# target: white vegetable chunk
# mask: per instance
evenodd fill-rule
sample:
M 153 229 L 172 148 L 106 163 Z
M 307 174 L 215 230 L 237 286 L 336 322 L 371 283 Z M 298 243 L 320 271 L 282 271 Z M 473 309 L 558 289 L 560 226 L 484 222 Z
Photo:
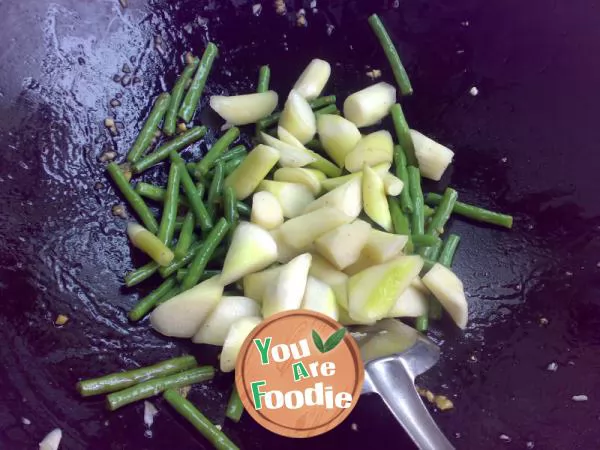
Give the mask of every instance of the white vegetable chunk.
M 280 157 L 280 151 L 266 145 L 260 144 L 251 151 L 249 153 L 243 161 L 225 180 L 224 187 L 232 187 L 235 191 L 237 200 L 243 200 L 252 194 L 258 185 L 276 164 Z
M 280 125 L 277 128 L 277 133 L 279 140 L 280 140 L 288 144 L 301 149 L 307 149 L 295 136 L 293 136 L 290 132 Z
M 448 148 L 438 143 L 419 132 L 411 129 L 410 132 L 415 151 L 415 155 L 419 163 L 419 168 L 422 176 L 432 180 L 439 181 L 447 168 L 451 163 L 454 156 L 454 152 Z
M 307 187 L 314 196 L 318 195 L 321 191 L 321 182 L 326 179 L 326 176 L 320 171 L 316 169 L 302 168 L 280 168 L 274 173 L 273 177 L 275 181 L 281 181 L 301 184 Z
M 235 370 L 236 363 L 238 355 L 245 340 L 252 331 L 261 321 L 261 317 L 246 317 L 238 320 L 231 325 L 225 339 L 220 357 L 220 370 L 223 372 L 230 372 Z
M 386 262 L 401 254 L 408 240 L 408 236 L 404 235 L 398 235 L 381 231 L 375 229 L 371 229 L 368 239 L 362 252 L 374 260 L 377 264 Z
M 332 288 L 324 282 L 314 277 L 309 276 L 307 282 L 301 308 L 318 312 L 328 316 L 337 321 L 339 316 L 338 307 L 335 294 Z
M 450 315 L 460 329 L 466 328 L 468 317 L 468 305 L 466 299 L 462 282 L 451 270 L 440 264 L 436 263 L 421 280 L 439 301 L 444 308 Z
M 212 312 L 193 337 L 192 342 L 200 344 L 223 345 L 228 332 L 231 325 L 241 318 L 248 317 L 258 317 L 260 314 L 260 307 L 258 303 L 249 298 L 241 296 L 225 296 L 217 305 Z
M 304 211 L 306 213 L 325 207 L 332 207 L 337 209 L 354 218 L 358 217 L 362 209 L 362 199 L 361 178 L 356 178 L 351 180 L 339 187 L 332 190 L 309 204 Z
M 404 183 L 398 177 L 388 172 L 381 175 L 381 176 L 384 183 L 384 187 L 385 191 L 388 196 L 392 196 L 394 197 L 399 195 L 402 191 L 404 187 Z
M 43 440 L 39 444 L 39 450 L 58 450 L 60 443 L 62 439 L 62 429 L 56 428 L 46 435 Z
M 267 230 L 273 229 L 281 225 L 284 221 L 282 208 L 278 200 L 271 192 L 261 191 L 254 194 L 252 198 L 251 218 L 251 222 Z
M 350 277 L 348 285 L 349 293 L 349 314 L 353 319 L 367 323 L 382 319 L 386 315 L 402 292 L 410 285 L 412 279 L 418 275 L 423 266 L 423 261 L 421 257 L 416 255 L 398 257 L 386 263 L 371 267 Z
M 277 106 L 278 100 L 278 94 L 274 91 L 267 91 L 267 92 L 233 96 L 221 96 L 217 95 L 210 98 L 210 107 L 231 125 L 244 125 L 254 123 L 263 118 L 271 114 Z
M 303 144 L 305 144 L 315 136 L 317 128 L 315 115 L 306 99 L 293 89 L 289 95 L 281 114 L 279 124 L 287 130 Z
M 267 286 L 273 283 L 276 279 L 280 269 L 280 265 L 275 267 L 272 267 L 263 271 L 250 274 L 244 277 L 243 282 L 243 287 L 244 295 L 260 303 L 261 303 Z
M 150 321 L 153 328 L 160 333 L 166 336 L 184 338 L 190 338 L 197 332 L 202 323 L 221 299 L 224 288 L 218 275 L 202 282 L 190 289 L 179 294 L 160 305 L 150 314 Z
M 325 151 L 333 161 L 340 167 L 344 167 L 346 155 L 352 151 L 361 138 L 361 134 L 356 125 L 343 117 L 336 115 L 322 114 L 317 117 L 317 129 L 321 143 Z
M 261 131 L 260 135 L 263 142 L 267 145 L 277 150 L 280 154 L 279 165 L 283 167 L 302 167 L 317 161 L 313 154 L 303 147 L 297 147 L 286 143 Z
M 396 90 L 394 86 L 384 82 L 381 82 L 368 87 L 351 95 L 345 100 L 343 108 L 345 117 L 352 122 L 359 128 L 373 125 L 387 116 L 391 107 L 396 101 Z
M 392 221 L 383 181 L 379 175 L 370 167 L 365 165 L 363 169 L 362 186 L 362 190 L 363 204 L 365 212 L 372 220 L 388 232 L 392 230 Z
M 306 207 L 316 199 L 309 188 L 302 184 L 278 181 L 265 180 L 260 183 L 258 189 L 261 191 L 267 191 L 274 195 L 279 203 L 282 211 L 285 218 L 292 218 L 302 214 Z
M 362 170 L 364 163 L 369 166 L 373 166 L 384 163 L 391 163 L 393 159 L 393 140 L 391 134 L 385 130 L 380 130 L 365 136 L 361 139 L 351 152 L 348 153 L 345 159 L 345 167 L 350 172 L 357 172 Z
M 293 88 L 297 93 L 308 100 L 316 99 L 321 93 L 326 85 L 331 73 L 331 67 L 329 63 L 321 59 L 313 59 L 304 70 L 295 84 Z
M 360 255 L 362 249 L 368 240 L 371 229 L 371 225 L 364 221 L 360 220 L 356 220 L 349 224 L 345 224 L 324 234 L 315 241 L 315 247 L 318 252 L 337 268 L 341 270 L 357 261 Z
M 428 312 L 428 296 L 410 284 L 400 295 L 392 307 L 385 316 L 390 318 L 403 317 L 418 317 Z
M 277 245 L 270 233 L 257 225 L 247 222 L 241 222 L 236 228 L 231 239 L 231 243 L 226 256 L 221 274 L 221 283 L 226 286 L 242 278 L 246 275 L 264 269 L 277 260 Z
M 279 312 L 298 309 L 300 308 L 306 287 L 307 280 L 312 258 L 312 254 L 304 253 L 291 260 L 290 262 L 280 267 L 279 273 L 275 282 L 268 286 L 263 296 L 262 311 L 263 317 L 266 318 Z
M 287 243 L 283 236 L 280 227 L 269 231 L 274 240 L 276 241 L 278 250 L 277 262 L 283 264 L 287 263 L 295 257 L 307 251 L 312 246 L 312 242 L 302 248 L 296 248 Z
M 362 171 L 338 177 L 326 179 L 321 182 L 321 187 L 326 191 L 330 191 L 346 183 L 351 180 L 358 178 L 362 181 Z M 391 164 L 387 163 L 383 163 L 372 167 L 374 171 L 383 177 L 390 170 Z
M 324 207 L 294 218 L 289 220 L 278 228 L 282 237 L 289 246 L 298 249 L 305 249 L 315 241 L 319 237 L 329 231 L 341 225 L 352 221 L 354 217 L 348 215 L 336 208 L 328 207 Z

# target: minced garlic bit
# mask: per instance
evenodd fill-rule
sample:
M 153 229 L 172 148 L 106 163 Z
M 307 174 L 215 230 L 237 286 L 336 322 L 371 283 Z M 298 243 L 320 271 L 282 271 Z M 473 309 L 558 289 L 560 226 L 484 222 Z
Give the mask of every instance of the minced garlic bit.
M 186 123 L 180 122 L 177 126 L 178 131 L 183 132 L 185 132 L 187 129 Z
M 471 96 L 477 96 L 479 93 L 478 87 L 472 86 L 469 92 Z
M 253 15 L 258 16 L 261 14 L 262 10 L 262 5 L 259 3 L 257 3 L 253 5 L 252 8 Z
M 276 13 L 280 15 L 285 15 L 287 11 L 285 0 L 275 0 L 274 4 Z
M 59 314 L 56 318 L 55 321 L 55 325 L 59 326 L 63 326 L 64 325 L 69 321 L 69 317 L 63 314 Z
M 31 424 L 32 422 L 28 419 L 29 418 L 23 417 L 21 419 L 23 425 L 27 425 L 26 426 Z
M 380 78 L 382 74 L 381 70 L 377 69 L 373 69 L 373 70 L 366 72 L 366 74 L 370 79 L 374 80 Z
M 542 326 L 545 326 L 549 324 L 549 322 L 547 318 L 543 317 L 542 316 L 539 320 L 539 324 Z
M 351 425 L 351 429 L 354 431 L 358 431 L 358 425 L 356 423 L 352 423 Z
M 558 369 L 558 364 L 556 362 L 552 362 L 547 366 L 547 370 L 552 372 L 556 372 Z
M 443 395 L 437 395 L 439 396 L 435 396 L 435 403 L 438 409 L 442 410 L 440 411 L 445 411 L 454 408 L 454 405 L 452 401 L 445 396 Z
M 113 118 L 109 117 L 108 117 L 104 119 L 104 123 L 105 127 L 110 129 L 115 127 L 115 123 Z
M 296 22 L 297 26 L 302 27 L 306 27 L 308 24 L 306 17 L 306 13 L 304 9 L 301 9 L 297 12 L 296 17 Z
M 588 396 L 586 395 L 582 395 L 576 395 L 572 397 L 572 400 L 576 402 L 581 402 L 588 401 Z
M 216 424 L 215 427 L 216 428 L 219 430 L 222 430 L 222 426 L 220 424 Z
M 178 393 L 184 398 L 187 398 L 191 389 L 191 387 L 189 384 L 188 386 L 184 386 L 180 388 L 177 389 Z
M 151 428 L 154 422 L 154 416 L 159 413 L 158 412 L 157 408 L 150 402 L 148 401 L 144 401 L 144 423 L 146 427 Z
M 125 219 L 127 218 L 127 214 L 125 208 L 122 204 L 117 204 L 112 207 L 112 214 L 115 216 Z
M 191 64 L 194 62 L 195 58 L 195 57 L 192 52 L 188 51 L 185 55 L 185 60 L 186 64 Z

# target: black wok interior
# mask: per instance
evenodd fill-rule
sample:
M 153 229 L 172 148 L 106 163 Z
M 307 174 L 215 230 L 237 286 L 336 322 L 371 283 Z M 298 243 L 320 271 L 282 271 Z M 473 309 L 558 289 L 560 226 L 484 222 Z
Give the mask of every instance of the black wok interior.
M 418 381 L 420 385 L 453 398 L 455 410 L 433 415 L 456 448 L 596 448 L 599 440 L 597 402 L 600 392 L 597 376 L 600 364 L 600 205 L 598 201 L 600 72 L 600 32 L 597 1 L 435 0 L 365 1 L 317 0 L 314 12 L 309 1 L 287 1 L 288 15 L 278 16 L 268 0 L 257 17 L 248 1 L 131 0 L 124 10 L 117 0 L 3 0 L 0 22 L 0 309 L 0 448 L 31 449 L 55 426 L 64 430 L 62 449 L 120 449 L 209 448 L 209 444 L 159 399 L 153 400 L 160 411 L 149 434 L 143 424 L 143 404 L 131 405 L 115 413 L 107 412 L 101 399 L 81 399 L 73 388 L 77 380 L 192 352 L 201 362 L 215 363 L 216 350 L 158 336 L 143 322 L 132 326 L 125 314 L 152 282 L 139 289 L 122 288 L 123 275 L 144 260 L 131 251 L 124 232 L 125 221 L 111 215 L 111 207 L 120 201 L 98 159 L 108 144 L 123 158 L 147 114 L 150 98 L 173 85 L 185 50 L 201 53 L 208 39 L 217 43 L 221 52 L 204 93 L 204 106 L 210 94 L 252 92 L 260 64 L 271 64 L 273 87 L 283 96 L 310 58 L 321 57 L 333 63 L 333 78 L 326 91 L 341 98 L 369 83 L 368 68 L 383 69 L 383 80 L 392 81 L 384 55 L 366 23 L 367 16 L 377 11 L 392 33 L 413 82 L 415 96 L 403 101 L 409 124 L 454 149 L 457 155 L 450 174 L 429 189 L 440 190 L 450 181 L 463 200 L 514 214 L 515 227 L 508 231 L 453 219 L 450 229 L 463 237 L 454 265 L 466 288 L 471 307 L 470 327 L 462 334 L 445 321 L 430 334 L 442 347 L 442 361 Z M 377 398 L 362 398 L 349 419 L 333 431 L 312 440 L 287 440 L 260 428 L 247 416 L 237 425 L 223 419 L 232 376 L 220 376 L 208 384 L 195 387 L 190 398 L 243 449 L 412 447 L 402 431 Z M 134 71 L 127 87 L 112 80 L 125 63 Z M 111 137 L 102 124 L 109 114 L 121 125 L 119 136 Z M 308 27 L 296 27 L 295 12 L 305 7 Z M 52 323 L 59 313 L 71 317 L 62 329 Z M 200 156 L 207 146 L 200 143 L 185 154 Z M 122 105 L 113 109 L 108 103 L 119 94 Z M 587 394 L 588 402 L 573 402 L 573 395 Z M 206 142 L 212 142 L 218 129 L 214 126 Z M 556 372 L 546 370 L 551 362 L 559 364 Z M 205 107 L 199 119 L 210 119 Z M 151 177 L 165 181 L 158 170 Z

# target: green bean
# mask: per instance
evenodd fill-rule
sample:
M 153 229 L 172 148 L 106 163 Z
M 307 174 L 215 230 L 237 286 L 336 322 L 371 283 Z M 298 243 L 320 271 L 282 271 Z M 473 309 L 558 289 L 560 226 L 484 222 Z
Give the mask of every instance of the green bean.
M 209 42 L 207 46 L 193 78 L 189 88 L 182 103 L 178 114 L 186 123 L 190 121 L 196 110 L 207 79 L 214 61 L 218 54 L 218 50 L 215 44 Z
M 233 226 L 239 219 L 239 214 L 237 208 L 237 201 L 234 189 L 230 186 L 224 189 L 224 216 L 227 221 Z
M 444 193 L 440 202 L 435 209 L 435 211 L 427 228 L 427 234 L 437 236 L 443 233 L 444 227 L 450 216 L 457 200 L 458 194 L 453 188 L 447 188 Z
M 267 65 L 262 65 L 259 71 L 259 75 L 257 87 L 257 93 L 261 93 L 265 92 L 269 90 L 270 76 L 270 67 Z
M 413 166 L 407 166 L 408 174 L 410 194 L 413 202 L 412 225 L 412 232 L 415 234 L 424 234 L 424 215 L 423 211 L 424 207 L 424 201 L 421 186 L 421 178 L 419 169 Z
M 143 154 L 147 150 L 155 136 L 155 134 L 165 113 L 170 101 L 170 94 L 166 93 L 162 93 L 157 98 L 149 115 L 133 145 L 129 151 L 127 156 L 127 160 L 132 163 L 135 163 Z
M 164 203 L 167 193 L 166 189 L 158 186 L 143 182 L 138 182 L 135 187 L 135 191 L 141 196 L 146 198 L 160 203 Z M 179 196 L 178 201 L 178 205 L 181 207 L 188 207 L 189 205 L 186 198 Z M 179 224 L 181 227 L 182 223 Z
M 396 48 L 393 43 L 383 24 L 377 14 L 374 14 L 369 17 L 368 21 L 372 29 L 379 41 L 391 66 L 397 84 L 403 96 L 412 95 L 413 89 L 406 71 L 401 61 Z
M 184 219 L 180 217 L 177 217 L 175 223 L 175 231 L 179 231 L 181 230 L 183 225 L 183 221 Z
M 224 176 L 226 177 L 232 173 L 238 166 L 240 166 L 246 157 L 247 156 L 242 156 L 234 159 L 232 159 L 228 161 L 224 164 Z
M 239 422 L 244 411 L 244 407 L 238 393 L 236 386 L 234 385 L 232 392 L 230 396 L 226 410 L 226 417 L 237 423 Z
M 128 314 L 129 319 L 134 322 L 141 320 L 144 317 L 155 307 L 160 299 L 169 291 L 176 286 L 176 281 L 175 277 L 170 277 L 165 280 L 154 290 L 140 300 Z
M 396 103 L 391 107 L 390 112 L 398 141 L 406 156 L 406 162 L 408 166 L 418 167 L 418 161 L 415 154 L 414 146 L 408 125 L 400 104 Z
M 169 359 L 150 366 L 142 367 L 133 370 L 106 375 L 98 378 L 79 381 L 76 385 L 76 389 L 81 395 L 85 397 L 118 391 L 129 387 L 136 384 L 160 377 L 170 375 L 190 369 L 197 366 L 197 362 L 193 356 L 187 355 L 180 357 Z
M 430 258 L 435 261 L 437 261 L 440 255 L 442 248 L 442 241 L 440 240 L 430 247 Z
M 179 286 L 174 286 L 162 296 L 160 298 L 156 304 L 156 306 L 158 306 L 164 303 L 174 297 L 180 293 L 181 293 L 181 287 Z
M 213 424 L 190 402 L 174 390 L 167 390 L 163 396 L 168 403 L 203 435 L 213 446 L 216 450 L 238 450 L 238 448 L 224 433 Z
M 322 96 L 310 101 L 309 100 L 309 104 L 313 110 L 328 106 L 336 103 L 336 96 L 334 95 L 331 95 L 327 96 Z
M 201 278 L 200 277 L 200 281 L 204 281 L 207 279 L 217 276 L 221 273 L 219 270 L 205 270 Z M 178 281 L 182 281 L 185 276 L 187 275 L 188 271 L 189 270 L 184 268 L 177 270 L 177 272 L 176 277 Z
M 224 179 L 224 163 L 218 163 L 215 168 L 213 178 L 209 190 L 207 198 L 207 202 L 209 203 L 209 208 L 214 208 L 218 202 L 222 193 L 223 189 Z
M 415 328 L 420 332 L 426 332 L 428 328 L 429 323 L 428 318 L 429 318 L 428 313 L 426 313 L 416 318 L 415 324 Z
M 212 379 L 215 372 L 214 368 L 210 366 L 198 367 L 178 373 L 145 381 L 127 388 L 123 390 L 109 394 L 106 398 L 107 408 L 112 411 L 128 404 L 154 396 L 167 389 L 182 387 Z
M 167 266 L 158 269 L 160 274 L 164 279 L 175 273 L 179 269 L 185 267 L 193 260 L 195 255 L 202 247 L 202 241 L 195 241 L 190 247 L 188 251 L 184 257 L 176 259 Z
M 430 247 L 435 245 L 439 243 L 440 241 L 439 237 L 431 235 L 423 234 L 411 234 L 411 240 L 415 246 L 426 247 Z
M 240 144 L 230 149 L 225 152 L 215 160 L 215 164 L 219 162 L 223 162 L 224 163 L 228 161 L 239 157 L 243 157 L 247 155 L 247 150 L 244 145 Z
M 149 278 L 159 269 L 160 265 L 155 261 L 151 261 L 146 264 L 133 271 L 128 273 L 125 277 L 125 283 L 127 287 L 131 287 L 136 285 Z
M 261 131 L 266 130 L 279 121 L 281 114 L 281 112 L 276 112 L 268 116 L 257 121 L 256 126 L 257 133 L 259 131 Z
M 177 114 L 184 96 L 187 85 L 190 81 L 198 66 L 199 62 L 198 58 L 193 58 L 192 62 L 186 65 L 180 76 L 179 76 L 171 93 L 171 99 L 165 116 L 165 120 L 163 126 L 163 130 L 166 135 L 169 136 L 173 135 L 176 131 Z
M 406 155 L 400 145 L 396 145 L 394 148 L 394 161 L 396 168 L 396 176 L 405 184 L 400 194 L 400 203 L 403 211 L 409 214 L 413 212 L 413 206 L 411 197 L 410 197 Z
M 125 198 L 137 214 L 147 229 L 153 233 L 157 233 L 158 229 L 158 223 L 150 210 L 140 195 L 132 187 L 125 177 L 120 167 L 116 163 L 112 162 L 107 166 L 107 170 L 110 176 Z
M 316 137 L 305 144 L 305 148 L 311 149 L 315 151 L 323 152 L 324 150 L 320 141 L 319 141 Z M 341 175 L 341 170 L 340 173 Z
M 174 252 L 176 258 L 181 258 L 185 256 L 191 245 L 193 240 L 193 233 L 195 225 L 194 215 L 192 212 L 188 212 L 185 217 L 183 225 L 178 238 L 177 243 L 175 247 Z
M 472 205 L 458 201 L 454 205 L 452 212 L 454 213 L 471 219 L 477 221 L 496 225 L 510 229 L 513 224 L 513 218 L 512 216 L 499 213 L 488 210 Z M 442 197 L 439 194 L 429 193 L 426 198 L 427 203 L 431 205 L 437 205 L 442 201 Z
M 215 250 L 225 236 L 230 226 L 230 224 L 222 217 L 208 235 L 201 248 L 195 255 L 190 265 L 188 273 L 181 283 L 182 290 L 184 291 L 189 289 L 196 285 L 205 269 L 207 264 Z
M 410 235 L 410 227 L 409 220 L 401 209 L 397 198 L 392 197 L 388 197 L 389 210 L 391 215 L 394 232 L 395 234 L 406 235 Z
M 181 165 L 181 182 L 184 191 L 187 197 L 190 208 L 194 214 L 196 222 L 204 232 L 212 228 L 213 222 L 191 177 L 185 168 L 185 162 L 177 153 L 173 152 L 170 155 L 172 163 Z
M 331 104 L 327 106 L 326 106 L 315 111 L 313 113 L 317 116 L 325 114 L 340 114 L 340 112 L 335 104 Z
M 431 217 L 435 213 L 435 209 L 432 208 L 427 205 L 424 205 L 423 212 L 424 210 L 424 216 L 426 219 Z
M 248 205 L 241 201 L 237 201 L 236 203 L 236 207 L 240 215 L 245 215 L 243 216 L 249 217 L 251 213 L 251 209 Z
M 430 319 L 435 320 L 440 320 L 442 317 L 443 312 L 443 308 L 441 304 L 435 297 L 431 296 L 428 299 L 428 315 Z
M 440 255 L 439 254 L 438 262 L 446 267 L 450 268 L 452 265 L 453 258 L 460 241 L 460 237 L 455 234 L 450 234 L 445 244 L 444 245 Z
M 162 161 L 168 158 L 171 152 L 178 152 L 205 136 L 207 129 L 203 126 L 196 126 L 186 131 L 186 132 L 163 144 L 153 152 L 136 162 L 132 167 L 132 168 L 135 173 L 141 173 Z
M 232 127 L 220 138 L 215 143 L 197 165 L 196 168 L 202 175 L 206 175 L 214 166 L 216 159 L 220 157 L 234 140 L 238 138 L 240 131 L 238 127 Z
M 173 239 L 175 229 L 175 221 L 177 216 L 179 192 L 180 187 L 181 173 L 185 169 L 176 164 L 172 164 L 170 168 L 166 194 L 162 216 L 157 237 L 168 247 Z

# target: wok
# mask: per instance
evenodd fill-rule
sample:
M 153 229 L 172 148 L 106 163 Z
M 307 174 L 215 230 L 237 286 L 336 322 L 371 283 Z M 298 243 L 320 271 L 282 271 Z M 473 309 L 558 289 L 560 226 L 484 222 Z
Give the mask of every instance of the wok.
M 63 428 L 63 449 L 122 449 L 205 448 L 208 444 L 158 399 L 159 414 L 148 436 L 139 403 L 110 414 L 99 399 L 81 400 L 73 388 L 78 379 L 149 363 L 190 351 L 202 362 L 214 362 L 215 351 L 155 335 L 146 322 L 132 326 L 125 316 L 140 292 L 122 288 L 122 276 L 141 260 L 131 252 L 124 233 L 124 221 L 111 215 L 111 207 L 120 201 L 98 161 L 105 144 L 111 144 L 122 158 L 132 142 L 154 94 L 171 86 L 181 66 L 178 59 L 185 50 L 201 51 L 208 38 L 218 43 L 222 53 L 210 78 L 203 104 L 211 93 L 252 91 L 259 64 L 271 64 L 273 88 L 283 94 L 311 57 L 321 57 L 334 63 L 334 78 L 327 90 L 341 97 L 367 84 L 367 66 L 384 70 L 383 79 L 391 79 L 387 63 L 365 20 L 377 11 L 393 33 L 414 84 L 415 96 L 404 101 L 409 123 L 457 151 L 450 180 L 464 200 L 516 215 L 512 232 L 453 219 L 450 229 L 463 237 L 455 268 L 465 283 L 471 307 L 471 326 L 462 334 L 446 322 L 430 333 L 443 350 L 442 361 L 417 383 L 454 399 L 455 410 L 434 416 L 457 448 L 502 448 L 509 443 L 516 448 L 596 448 L 599 440 L 597 411 L 600 329 L 600 204 L 597 200 L 600 130 L 597 122 L 600 99 L 600 32 L 596 2 L 490 0 L 318 1 L 314 13 L 307 2 L 288 1 L 288 16 L 278 16 L 268 1 L 257 17 L 247 1 L 131 1 L 125 10 L 117 0 L 1 1 L 0 151 L 0 266 L 0 448 L 33 449 L 50 429 Z M 247 416 L 237 426 L 223 419 L 232 378 L 220 377 L 207 385 L 195 388 L 191 398 L 243 448 L 370 448 L 380 445 L 409 448 L 411 444 L 377 399 L 363 397 L 351 417 L 337 429 L 310 441 L 285 439 L 261 429 Z M 102 123 L 118 93 L 122 105 L 114 109 L 121 133 L 111 138 Z M 132 83 L 125 87 L 111 79 L 128 63 Z M 295 26 L 295 11 L 305 7 L 308 27 Z M 62 329 L 52 325 L 57 313 L 71 317 Z M 588 402 L 573 402 L 572 395 L 587 394 Z M 555 372 L 546 369 L 554 361 L 559 367 Z M 204 144 L 193 148 L 197 155 L 205 149 Z M 468 93 L 477 86 L 477 97 Z

